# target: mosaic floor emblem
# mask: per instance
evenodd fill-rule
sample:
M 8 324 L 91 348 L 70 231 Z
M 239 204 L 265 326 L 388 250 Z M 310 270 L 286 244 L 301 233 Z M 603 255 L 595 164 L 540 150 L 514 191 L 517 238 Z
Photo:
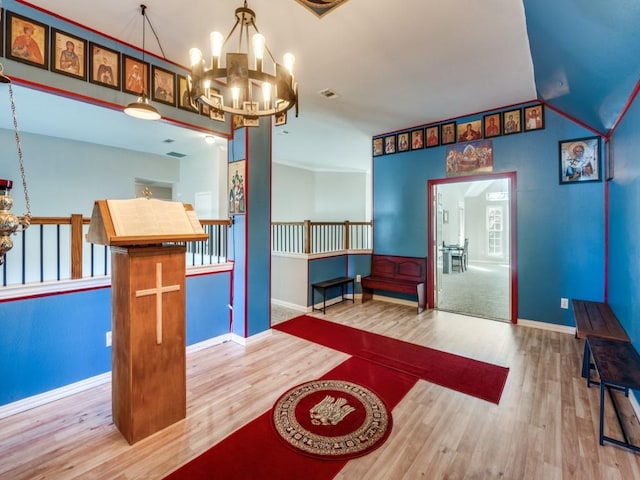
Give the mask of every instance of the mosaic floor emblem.
M 341 460 L 365 455 L 382 444 L 390 433 L 392 422 L 392 417 L 383 401 L 369 389 L 350 382 L 338 380 L 315 380 L 294 387 L 279 398 L 272 410 L 273 423 L 280 438 L 290 446 L 307 455 L 319 458 Z

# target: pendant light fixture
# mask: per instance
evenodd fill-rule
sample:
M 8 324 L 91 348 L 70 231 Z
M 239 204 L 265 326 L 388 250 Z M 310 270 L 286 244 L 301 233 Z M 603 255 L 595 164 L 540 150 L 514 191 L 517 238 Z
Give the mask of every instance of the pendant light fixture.
M 0 179 L 0 265 L 4 264 L 5 254 L 14 247 L 11 235 L 25 230 L 30 224 L 31 219 L 30 202 L 27 186 L 25 172 L 23 162 L 23 156 L 16 114 L 13 91 L 10 78 L 3 74 L 3 66 L 0 62 L 0 84 L 8 84 L 8 89 L 10 101 L 19 166 L 25 198 L 27 213 L 19 217 L 16 216 L 10 211 L 13 205 L 13 200 L 10 194 L 13 185 L 13 181 L 6 179 Z
M 126 114 L 135 118 L 146 120 L 157 120 L 161 118 L 161 115 L 155 107 L 149 103 L 149 99 L 143 85 L 143 89 L 136 102 L 128 104 L 124 110 Z M 142 61 L 144 65 L 145 53 L 145 39 L 146 23 L 149 21 L 146 15 L 146 5 L 140 5 L 141 14 L 143 18 L 142 54 Z

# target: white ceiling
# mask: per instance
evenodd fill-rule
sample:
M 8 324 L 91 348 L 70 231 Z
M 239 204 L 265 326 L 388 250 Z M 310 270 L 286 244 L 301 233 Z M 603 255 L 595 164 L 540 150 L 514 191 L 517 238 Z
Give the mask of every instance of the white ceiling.
M 365 171 L 371 168 L 371 136 L 535 99 L 536 93 L 522 1 L 506 0 L 349 0 L 321 19 L 295 0 L 249 0 L 248 6 L 256 12 L 256 22 L 276 58 L 290 50 L 296 57 L 295 75 L 300 87 L 300 116 L 289 115 L 287 126 L 274 128 L 273 157 L 276 162 L 317 170 L 344 170 Z M 163 122 L 146 122 L 128 118 L 120 112 L 55 97 L 49 111 L 63 112 L 67 120 L 41 116 L 45 94 L 17 87 L 16 100 L 22 130 L 164 154 L 155 143 L 145 145 L 145 138 L 157 138 L 158 129 L 167 129 L 166 136 L 184 144 L 182 151 L 204 148 L 201 134 Z M 209 32 L 215 29 L 227 34 L 235 21 L 234 10 L 242 5 L 242 0 L 144 0 L 149 18 L 169 60 L 188 65 L 188 49 L 196 45 L 206 52 Z M 140 0 L 99 1 L 29 0 L 32 4 L 132 45 L 141 47 Z M 161 51 L 147 28 L 146 50 L 161 56 Z M 335 91 L 338 97 L 327 99 L 318 93 L 326 88 Z

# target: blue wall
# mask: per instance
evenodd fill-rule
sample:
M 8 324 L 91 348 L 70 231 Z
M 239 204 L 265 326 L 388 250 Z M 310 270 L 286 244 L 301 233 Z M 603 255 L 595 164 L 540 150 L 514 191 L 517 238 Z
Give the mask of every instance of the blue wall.
M 608 301 L 614 312 L 621 322 L 636 348 L 640 350 L 640 295 L 640 229 L 639 225 L 640 211 L 640 162 L 638 156 L 638 132 L 640 128 L 640 102 L 636 99 L 615 132 L 613 138 L 614 178 L 609 184 L 609 270 Z
M 105 346 L 105 333 L 111 330 L 111 288 L 104 288 L 45 296 L 0 303 L 0 406 L 111 371 L 111 348 Z M 229 312 L 230 272 L 186 277 L 186 317 L 187 345 L 194 344 L 229 332 Z
M 604 181 L 559 185 L 559 141 L 590 136 L 594 133 L 547 108 L 545 129 L 493 138 L 494 172 L 517 172 L 517 233 L 519 305 L 518 318 L 564 325 L 574 325 L 572 311 L 560 309 L 560 297 L 604 300 Z M 394 255 L 427 256 L 427 180 L 445 178 L 445 146 L 377 157 L 373 158 L 373 187 L 374 253 Z M 461 122 L 482 119 L 476 116 L 457 120 Z

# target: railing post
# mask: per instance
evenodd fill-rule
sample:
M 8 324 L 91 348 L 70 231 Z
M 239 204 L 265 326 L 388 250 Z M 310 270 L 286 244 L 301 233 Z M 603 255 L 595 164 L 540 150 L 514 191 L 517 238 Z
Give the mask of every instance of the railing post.
M 79 279 L 83 278 L 83 240 L 82 236 L 83 232 L 83 218 L 82 214 L 71 214 L 71 279 Z
M 349 250 L 350 248 L 350 223 L 348 220 L 344 222 L 344 230 L 345 228 L 344 235 L 344 250 Z
M 304 253 L 307 254 L 311 253 L 311 221 L 309 220 L 305 220 L 303 224 L 304 246 Z

